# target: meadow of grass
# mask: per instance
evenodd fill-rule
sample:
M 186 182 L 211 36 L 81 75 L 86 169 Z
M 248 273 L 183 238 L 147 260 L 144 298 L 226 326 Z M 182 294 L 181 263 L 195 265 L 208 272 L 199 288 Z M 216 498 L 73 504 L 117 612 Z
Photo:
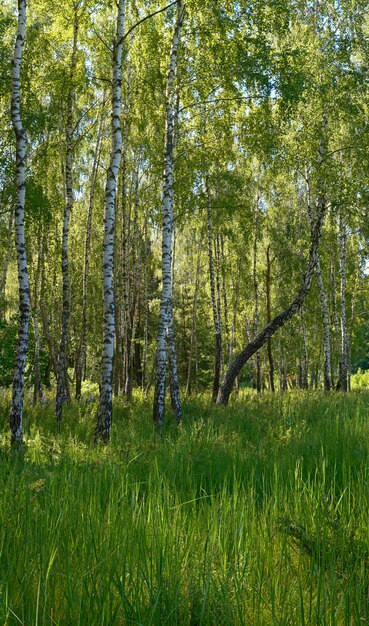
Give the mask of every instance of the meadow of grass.
M 96 411 L 95 402 L 67 405 L 61 434 L 57 433 L 52 402 L 25 409 L 25 448 L 10 451 L 7 428 L 8 398 L 3 398 L 0 405 L 1 434 L 0 445 L 0 624 L 38 625 L 207 625 L 288 626 L 369 624 L 368 590 L 369 586 L 369 392 L 329 395 L 311 392 L 257 397 L 241 393 L 229 408 L 213 407 L 206 396 L 184 402 L 184 421 L 178 429 L 170 420 L 163 433 L 156 433 L 151 422 L 151 401 L 136 397 L 131 407 L 116 401 L 111 445 L 94 448 L 92 440 Z

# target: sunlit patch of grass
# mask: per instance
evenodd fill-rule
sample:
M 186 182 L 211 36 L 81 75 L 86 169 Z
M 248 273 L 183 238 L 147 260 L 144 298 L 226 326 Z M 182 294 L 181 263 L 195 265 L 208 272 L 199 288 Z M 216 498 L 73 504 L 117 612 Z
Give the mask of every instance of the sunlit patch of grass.
M 184 401 L 184 421 L 178 429 L 170 420 L 161 435 L 152 426 L 150 401 L 136 394 L 130 407 L 121 399 L 115 403 L 113 437 L 110 446 L 92 446 L 96 409 L 94 398 L 66 406 L 61 435 L 55 426 L 53 402 L 25 407 L 25 448 L 12 452 L 7 431 L 7 400 L 0 403 L 3 430 L 0 441 L 0 624 L 72 624 L 215 625 L 350 626 L 369 623 L 368 599 L 369 579 L 369 447 L 369 395 L 364 392 L 347 396 L 297 393 L 258 397 L 242 391 L 227 409 L 214 407 L 207 396 Z

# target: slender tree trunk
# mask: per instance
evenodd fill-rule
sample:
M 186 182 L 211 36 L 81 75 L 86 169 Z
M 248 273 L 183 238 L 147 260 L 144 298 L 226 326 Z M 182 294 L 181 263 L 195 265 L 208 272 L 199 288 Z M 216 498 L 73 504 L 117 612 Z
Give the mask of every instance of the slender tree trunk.
M 222 297 L 224 317 L 224 326 L 226 345 L 226 351 L 227 365 L 229 365 L 230 359 L 230 334 L 229 325 L 228 302 L 226 282 L 226 263 L 224 249 L 224 239 L 222 235 L 219 235 L 218 250 L 220 250 L 221 281 Z
M 147 215 L 145 215 L 144 236 L 144 248 L 143 271 L 144 292 L 143 313 L 143 340 L 142 363 L 142 389 L 145 390 L 147 382 L 148 343 L 148 335 L 149 313 L 149 290 L 148 283 L 149 279 L 148 264 L 148 258 L 150 250 L 150 246 L 147 235 Z
M 192 309 L 192 314 L 191 333 L 189 353 L 188 360 L 187 379 L 186 388 L 186 395 L 190 396 L 192 391 L 191 387 L 191 383 L 192 365 L 194 348 L 196 332 L 197 322 L 197 309 L 198 297 L 200 281 L 201 257 L 201 246 L 199 248 L 197 256 L 196 273 L 195 282 L 195 286 Z
M 301 326 L 303 338 L 303 353 L 301 361 L 302 365 L 301 378 L 301 388 L 306 389 L 308 388 L 309 363 L 309 359 L 307 337 L 306 326 L 304 312 L 304 308 L 302 305 L 301 310 Z
M 320 302 L 322 311 L 323 331 L 323 339 L 324 361 L 323 369 L 324 381 L 324 391 L 329 392 L 331 388 L 331 349 L 329 323 L 329 312 L 326 294 L 321 269 L 319 251 L 317 255 L 316 273 L 319 291 Z M 313 222 L 314 218 L 312 205 L 310 181 L 308 175 L 307 178 L 308 211 L 311 228 L 313 228 Z M 321 144 L 319 165 L 321 164 L 325 154 L 325 146 L 323 140 Z M 323 194 L 319 194 L 317 202 L 326 203 Z
M 348 371 L 349 367 L 348 360 L 348 337 L 346 313 L 346 258 L 347 236 L 347 231 L 343 216 L 343 211 L 341 208 L 339 215 L 339 253 L 340 263 L 339 265 L 340 281 L 341 313 L 341 365 L 340 369 L 341 379 L 340 386 L 342 391 L 347 392 L 348 388 Z
M 121 93 L 122 59 L 124 36 L 124 22 L 125 0 L 119 0 L 117 7 L 117 13 L 116 34 L 113 59 L 112 99 L 111 122 L 111 138 L 112 142 L 110 162 L 107 174 L 105 194 L 104 229 L 103 240 L 103 339 L 101 377 L 99 405 L 97 421 L 95 432 L 95 441 L 101 439 L 105 443 L 109 443 L 112 421 L 112 385 L 114 342 L 114 267 L 114 226 L 116 189 L 122 153 L 122 136 L 120 116 L 121 112 Z
M 33 368 L 34 376 L 33 405 L 35 405 L 38 400 L 42 398 L 42 385 L 40 371 L 40 353 L 41 345 L 39 329 L 39 319 L 38 315 L 39 309 L 39 285 L 43 262 L 42 237 L 41 224 L 39 228 L 38 242 L 37 246 L 38 250 L 38 254 L 37 263 L 34 281 L 34 288 L 32 308 L 32 313 L 34 332 L 34 341 L 35 345 L 34 352 L 34 366 Z
M 336 283 L 335 275 L 334 266 L 333 260 L 331 260 L 330 273 L 331 298 L 332 306 L 332 322 L 334 330 L 334 349 L 335 361 L 336 363 L 336 358 L 340 351 L 339 324 L 337 308 Z M 334 377 L 335 373 L 333 367 L 333 358 L 331 358 L 331 382 L 334 387 Z
M 14 372 L 11 411 L 10 412 L 10 422 L 11 440 L 13 444 L 22 443 L 23 437 L 23 426 L 22 422 L 24 391 L 24 377 L 28 346 L 28 335 L 30 315 L 30 297 L 27 258 L 25 236 L 25 204 L 26 182 L 25 176 L 26 162 L 26 132 L 23 128 L 20 109 L 21 93 L 21 82 L 20 75 L 22 54 L 26 30 L 26 0 L 18 0 L 18 22 L 12 69 L 12 83 L 11 116 L 16 142 L 16 196 L 15 219 L 15 240 L 17 256 L 19 291 L 19 316 L 17 349 Z
M 329 313 L 327 300 L 323 280 L 320 263 L 319 253 L 317 259 L 316 273 L 317 277 L 320 297 L 320 302 L 322 311 L 323 325 L 323 339 L 324 361 L 323 371 L 324 375 L 324 389 L 327 393 L 331 388 L 331 351 L 330 342 L 329 319 Z
M 360 267 L 358 267 L 355 276 L 354 288 L 353 288 L 351 304 L 351 312 L 350 331 L 348 337 L 348 379 L 347 377 L 348 383 L 348 391 L 351 391 L 351 356 L 353 335 L 355 315 L 355 309 L 357 301 L 357 292 L 360 275 Z
M 92 222 L 96 183 L 101 153 L 103 125 L 104 121 L 104 107 L 103 105 L 96 142 L 90 185 L 89 199 L 86 228 L 84 255 L 83 283 L 82 292 L 82 316 L 81 335 L 76 362 L 76 390 L 75 394 L 78 401 L 81 397 L 81 392 L 82 382 L 86 376 L 87 337 L 87 307 L 90 259 Z
M 222 335 L 222 339 L 220 355 L 220 380 L 224 375 L 224 360 L 223 337 L 222 313 L 221 294 L 221 283 L 220 276 L 221 272 L 220 267 L 220 254 L 219 235 L 214 238 L 214 245 L 215 267 L 216 291 L 216 299 L 217 315 L 220 322 L 221 329 Z
M 254 297 L 254 308 L 253 331 L 253 338 L 257 337 L 259 324 L 259 300 L 258 291 L 257 268 L 257 242 L 258 228 L 259 196 L 257 199 L 255 210 L 254 228 L 253 249 L 253 275 Z M 257 351 L 255 357 L 256 388 L 258 394 L 261 392 L 261 370 L 260 351 Z
M 239 261 L 237 269 L 237 279 L 236 288 L 234 292 L 233 303 L 233 312 L 232 325 L 229 346 L 229 364 L 232 360 L 233 356 L 233 352 L 236 338 L 236 334 L 237 318 L 239 297 L 241 281 L 241 264 Z
M 4 318 L 5 309 L 2 305 L 3 296 L 5 291 L 8 269 L 11 257 L 13 242 L 14 213 L 12 209 L 9 216 L 8 237 L 8 241 L 6 249 L 7 250 L 0 282 L 0 320 Z
M 271 271 L 272 261 L 270 258 L 270 245 L 268 245 L 266 255 L 267 259 L 266 270 L 266 301 L 267 323 L 269 324 L 271 321 Z M 269 390 L 273 392 L 275 391 L 274 378 L 274 364 L 272 350 L 272 344 L 270 336 L 267 340 L 267 349 L 269 368 Z
M 129 291 L 127 286 L 126 297 L 128 301 L 128 309 L 126 312 L 127 322 L 126 345 L 126 352 L 125 357 L 126 363 L 125 372 L 126 376 L 124 388 L 125 395 L 128 401 L 131 401 L 132 397 L 133 371 L 133 366 L 135 339 L 139 310 L 139 299 L 141 271 L 140 238 L 138 223 L 139 195 L 139 163 L 137 163 L 137 167 L 135 179 L 134 198 L 133 230 L 132 243 L 132 266 L 133 268 L 130 287 Z
M 317 212 L 312 233 L 312 238 L 307 267 L 303 278 L 301 287 L 296 297 L 287 308 L 278 315 L 268 324 L 264 328 L 252 342 L 251 342 L 236 356 L 228 370 L 220 388 L 217 400 L 217 404 L 227 404 L 236 378 L 239 374 L 244 364 L 264 345 L 268 338 L 272 337 L 277 330 L 285 325 L 300 309 L 310 289 L 313 275 L 315 271 L 323 221 L 325 213 L 325 204 L 323 203 L 317 207 Z
M 172 280 L 171 273 L 173 221 L 173 151 L 175 112 L 175 102 L 174 83 L 177 61 L 177 56 L 184 16 L 184 5 L 183 0 L 178 0 L 177 7 L 177 18 L 171 46 L 166 91 L 166 121 L 164 159 L 164 172 L 162 242 L 162 289 L 158 330 L 156 366 L 156 380 L 153 411 L 154 421 L 159 428 L 163 425 L 165 412 L 166 363 L 167 349 L 167 334 L 169 345 L 169 359 L 171 394 L 172 405 L 177 421 L 181 419 L 182 412 L 181 408 L 174 339 L 173 312 L 172 303 Z
M 68 356 L 70 321 L 70 296 L 69 273 L 69 223 L 74 201 L 73 184 L 73 164 L 74 160 L 73 151 L 73 132 L 74 100 L 75 96 L 74 89 L 74 75 L 76 70 L 77 58 L 77 47 L 79 23 L 78 22 L 78 3 L 74 3 L 74 24 L 73 41 L 67 102 L 66 145 L 65 174 L 65 184 L 66 198 L 63 222 L 62 243 L 62 268 L 63 290 L 62 315 L 61 336 L 59 350 L 56 403 L 56 417 L 60 428 L 62 417 L 63 403 L 70 400 L 68 374 Z
M 215 336 L 214 374 L 213 381 L 213 387 L 212 396 L 214 401 L 216 401 L 219 389 L 221 370 L 221 356 L 223 351 L 222 342 L 222 332 L 221 321 L 217 304 L 215 275 L 213 251 L 213 233 L 212 212 L 209 185 L 209 177 L 207 173 L 205 181 L 205 186 L 207 198 L 207 228 L 208 250 L 208 257 L 209 275 L 210 287 L 211 303 L 213 315 L 213 320 Z

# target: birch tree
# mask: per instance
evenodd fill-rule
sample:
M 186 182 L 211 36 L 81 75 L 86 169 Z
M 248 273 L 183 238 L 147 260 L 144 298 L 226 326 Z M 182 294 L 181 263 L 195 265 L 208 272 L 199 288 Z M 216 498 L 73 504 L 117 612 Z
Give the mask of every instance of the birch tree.
M 347 392 L 348 390 L 348 373 L 349 369 L 348 356 L 349 351 L 346 309 L 346 258 L 347 236 L 347 228 L 344 220 L 342 207 L 339 213 L 339 265 L 340 287 L 341 313 L 341 350 L 340 373 L 340 387 L 342 391 Z
M 15 218 L 15 240 L 17 257 L 19 292 L 19 312 L 18 339 L 13 384 L 12 400 L 10 416 L 11 443 L 22 443 L 23 437 L 22 419 L 24 392 L 24 377 L 28 346 L 28 335 L 30 315 L 30 297 L 25 232 L 25 205 L 26 183 L 26 132 L 22 124 L 21 111 L 21 67 L 22 55 L 26 32 L 26 0 L 18 0 L 18 23 L 12 70 L 11 118 L 16 140 L 16 195 Z
M 162 287 L 157 340 L 156 373 L 156 380 L 153 411 L 154 422 L 159 427 L 163 426 L 165 411 L 166 367 L 167 353 L 167 340 L 169 343 L 170 389 L 172 406 L 177 422 L 181 419 L 182 411 L 181 407 L 174 334 L 172 291 L 172 252 L 173 220 L 173 154 L 175 115 L 175 78 L 177 62 L 177 57 L 184 17 L 185 7 L 183 0 L 177 0 L 177 16 L 170 50 L 166 89 L 166 114 L 164 160 L 164 177 L 162 215 Z
M 73 40 L 68 93 L 67 98 L 67 114 L 65 144 L 65 203 L 62 234 L 62 278 L 63 284 L 61 336 L 59 347 L 56 404 L 56 417 L 60 428 L 63 406 L 66 401 L 70 400 L 70 396 L 68 376 L 68 357 L 70 314 L 70 290 L 69 267 L 69 224 L 74 201 L 73 178 L 73 128 L 75 92 L 74 85 L 77 57 L 77 48 L 79 24 L 78 17 L 79 2 L 74 2 Z
M 114 339 L 114 278 L 113 274 L 114 256 L 114 235 L 115 205 L 117 184 L 122 152 L 121 106 L 122 59 L 124 39 L 125 0 L 119 0 L 117 7 L 116 33 L 114 46 L 112 78 L 111 135 L 112 145 L 105 192 L 105 204 L 103 242 L 103 341 L 100 392 L 98 413 L 95 431 L 95 441 L 101 440 L 105 443 L 109 442 L 112 422 L 112 390 Z

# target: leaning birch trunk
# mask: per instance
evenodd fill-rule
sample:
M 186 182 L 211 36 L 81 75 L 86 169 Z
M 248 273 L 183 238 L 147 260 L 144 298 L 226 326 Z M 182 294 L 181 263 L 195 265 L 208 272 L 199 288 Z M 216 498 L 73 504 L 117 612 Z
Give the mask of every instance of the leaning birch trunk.
M 325 212 L 325 204 L 323 203 L 317 207 L 317 212 L 312 231 L 310 252 L 307 267 L 303 277 L 300 289 L 296 297 L 287 308 L 278 315 L 268 324 L 264 328 L 253 341 L 252 341 L 236 356 L 228 370 L 220 388 L 218 393 L 217 404 L 227 405 L 235 380 L 244 365 L 266 342 L 271 337 L 293 317 L 301 308 L 310 289 L 313 275 L 315 271 L 317 259 L 317 255 Z
M 25 238 L 25 199 L 26 187 L 25 172 L 26 150 L 26 132 L 23 127 L 20 110 L 21 88 L 20 74 L 22 54 L 26 29 L 26 0 L 18 0 L 18 20 L 17 35 L 14 50 L 14 56 L 12 68 L 12 84 L 11 115 L 16 141 L 16 196 L 15 219 L 15 240 L 17 256 L 19 291 L 19 312 L 18 339 L 14 373 L 12 399 L 10 415 L 10 422 L 11 440 L 13 444 L 22 443 L 23 437 L 22 419 L 24 392 L 24 377 L 28 346 L 28 334 L 30 315 L 30 299 L 27 258 Z
M 114 241 L 114 227 L 116 188 L 122 152 L 122 137 L 120 117 L 121 113 L 121 92 L 122 58 L 124 35 L 124 20 L 125 0 L 119 0 L 117 16 L 116 33 L 113 60 L 112 101 L 111 124 L 111 133 L 112 145 L 105 192 L 105 201 L 103 247 L 103 339 L 100 392 L 98 413 L 95 431 L 95 441 L 102 439 L 106 444 L 109 440 L 112 422 L 112 386 L 114 339 L 114 290 L 113 285 Z
M 171 273 L 173 221 L 173 148 L 175 115 L 174 86 L 177 61 L 177 55 L 184 15 L 184 0 L 177 0 L 177 17 L 170 52 L 166 94 L 166 121 L 164 159 L 164 181 L 162 219 L 162 291 L 159 318 L 156 363 L 156 380 L 153 413 L 154 421 L 159 428 L 163 425 L 165 412 L 165 396 L 167 341 L 167 335 L 169 342 L 169 358 L 171 393 L 172 405 L 177 421 L 181 419 L 182 412 L 181 408 L 174 336 L 172 297 L 172 278 Z
M 340 261 L 339 265 L 340 283 L 341 311 L 341 348 L 340 387 L 342 391 L 347 392 L 348 388 L 348 337 L 346 313 L 346 257 L 347 235 L 346 225 L 344 221 L 342 208 L 339 214 L 339 257 Z
M 62 275 L 63 287 L 61 337 L 59 347 L 58 374 L 57 379 L 56 410 L 56 417 L 60 428 L 62 416 L 63 404 L 70 399 L 68 376 L 68 353 L 70 318 L 70 296 L 69 273 L 69 223 L 74 201 L 73 184 L 73 128 L 74 106 L 74 76 L 76 69 L 77 58 L 78 22 L 78 5 L 74 4 L 74 20 L 73 43 L 69 80 L 70 84 L 67 99 L 66 145 L 65 176 L 65 186 L 66 196 L 63 223 L 62 240 Z
M 77 358 L 76 377 L 76 386 L 75 395 L 78 401 L 81 397 L 82 382 L 86 376 L 87 336 L 87 303 L 90 261 L 91 234 L 92 226 L 92 221 L 95 193 L 95 189 L 100 159 L 102 143 L 102 138 L 104 115 L 104 106 L 102 109 L 98 132 L 96 142 L 91 178 L 86 227 L 84 255 L 83 283 L 82 290 L 82 321 L 81 334 Z

